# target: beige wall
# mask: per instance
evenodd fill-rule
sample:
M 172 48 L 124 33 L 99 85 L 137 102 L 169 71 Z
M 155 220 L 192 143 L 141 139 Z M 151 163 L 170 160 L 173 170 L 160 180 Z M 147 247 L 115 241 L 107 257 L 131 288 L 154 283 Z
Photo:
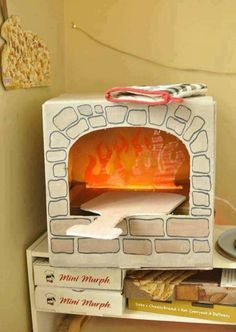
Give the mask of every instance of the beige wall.
M 1 207 L 0 246 L 1 260 L 3 268 L 0 274 L 0 310 L 1 314 L 0 331 L 23 332 L 30 331 L 29 309 L 25 254 L 25 249 L 45 228 L 44 176 L 41 110 L 41 104 L 47 99 L 64 91 L 66 82 L 67 92 L 79 92 L 102 91 L 111 86 L 133 84 L 155 84 L 173 82 L 206 82 L 209 86 L 209 94 L 213 95 L 217 101 L 218 107 L 217 134 L 217 194 L 236 205 L 236 181 L 234 175 L 236 161 L 234 144 L 236 137 L 236 103 L 235 98 L 236 74 L 236 22 L 235 18 L 236 4 L 234 0 L 116 0 L 8 0 L 9 13 L 21 15 L 23 26 L 36 32 L 47 42 L 52 56 L 53 74 L 53 83 L 51 87 L 26 90 L 6 91 L 0 86 L 1 114 L 0 129 Z M 80 32 L 70 27 L 73 20 L 88 32 L 106 43 L 149 59 L 158 64 L 145 62 L 104 47 L 96 43 Z M 218 203 L 217 211 L 221 222 L 235 222 L 235 214 L 223 203 Z M 64 3 L 65 5 L 65 26 L 64 21 Z
M 8 0 L 9 14 L 17 14 L 21 17 L 24 28 L 36 32 L 46 41 L 51 53 L 53 69 L 53 83 L 51 87 L 36 88 L 27 90 L 5 91 L 0 84 L 0 139 L 1 152 L 0 154 L 1 182 L 0 190 L 1 196 L 0 249 L 1 261 L 0 284 L 0 332 L 27 332 L 31 330 L 26 267 L 25 250 L 46 228 L 45 217 L 43 148 L 42 137 L 41 104 L 47 99 L 60 93 L 64 90 L 64 52 L 63 25 L 64 15 L 63 0 Z
M 214 96 L 217 102 L 217 163 L 216 194 L 236 205 L 236 179 L 235 175 L 236 163 L 235 149 L 236 133 L 236 42 L 236 0 L 136 0 L 67 0 L 65 10 L 66 56 L 66 88 L 68 92 L 75 92 L 104 91 L 107 87 L 132 84 L 153 84 L 181 82 L 206 82 L 209 87 L 209 94 Z M 149 63 L 105 47 L 95 42 L 79 31 L 71 28 L 71 21 L 75 23 L 91 35 L 103 42 L 112 46 L 151 60 L 156 63 Z M 236 214 L 226 203 L 216 200 L 217 222 L 224 223 L 235 223 Z

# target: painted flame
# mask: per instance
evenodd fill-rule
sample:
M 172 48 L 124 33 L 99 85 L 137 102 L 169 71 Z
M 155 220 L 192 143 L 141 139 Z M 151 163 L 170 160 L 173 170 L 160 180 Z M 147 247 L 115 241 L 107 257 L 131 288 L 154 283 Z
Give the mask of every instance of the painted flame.
M 181 189 L 182 185 L 180 183 L 188 178 L 189 174 L 189 156 L 185 146 L 178 138 L 162 131 L 146 128 L 115 128 L 92 133 L 83 137 L 75 144 L 76 148 L 72 147 L 70 153 L 72 159 L 69 163 L 69 173 L 74 181 L 85 183 L 87 188 L 133 189 L 138 190 L 175 189 Z

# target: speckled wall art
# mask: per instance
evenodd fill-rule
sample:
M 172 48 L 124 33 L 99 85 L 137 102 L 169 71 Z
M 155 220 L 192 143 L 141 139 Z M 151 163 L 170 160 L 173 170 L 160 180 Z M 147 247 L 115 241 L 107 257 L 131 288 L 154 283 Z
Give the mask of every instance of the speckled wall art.
M 51 70 L 50 55 L 46 44 L 39 37 L 36 33 L 29 31 L 24 31 L 21 25 L 20 18 L 17 16 L 12 16 L 8 17 L 6 1 L 1 1 L 1 7 L 4 19 L 5 19 L 1 29 L 1 36 L 5 41 L 2 52 L 1 62 L 2 72 L 2 81 L 6 90 L 10 89 L 29 88 L 50 85 L 51 79 Z

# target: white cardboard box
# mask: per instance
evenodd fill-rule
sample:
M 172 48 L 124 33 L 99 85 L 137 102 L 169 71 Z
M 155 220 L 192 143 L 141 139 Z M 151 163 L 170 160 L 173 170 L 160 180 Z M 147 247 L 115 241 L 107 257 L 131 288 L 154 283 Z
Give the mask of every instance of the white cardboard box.
M 122 270 L 118 268 L 68 268 L 54 267 L 50 266 L 48 259 L 38 258 L 34 263 L 34 282 L 36 286 L 40 286 L 71 287 L 79 288 L 84 289 L 92 289 L 121 290 L 123 282 L 122 274 Z
M 118 267 L 128 269 L 146 268 L 173 269 L 207 269 L 212 268 L 213 258 L 213 243 L 212 239 L 214 218 L 215 158 L 215 103 L 212 97 L 206 96 L 187 98 L 181 103 L 154 106 L 112 103 L 104 100 L 103 96 L 85 96 L 66 95 L 47 101 L 43 106 L 44 149 L 49 255 L 50 262 L 52 266 L 83 267 Z M 121 133 L 126 128 L 130 131 L 136 130 L 141 127 L 156 134 L 164 132 L 179 144 L 184 144 L 188 155 L 187 167 L 189 174 L 189 190 L 186 194 L 189 208 L 177 214 L 161 214 L 138 216 L 129 215 L 121 222 L 122 234 L 117 238 L 108 240 L 67 235 L 67 231 L 70 227 L 88 225 L 95 221 L 96 216 L 80 212 L 81 203 L 78 203 L 78 210 L 74 212 L 72 203 L 69 170 L 71 163 L 71 149 L 86 136 L 91 136 L 98 150 L 97 142 L 93 135 L 98 131 L 105 133 L 103 146 L 108 145 L 108 150 L 115 151 L 109 140 L 114 130 Z M 157 161 L 168 146 L 164 144 L 159 155 L 156 155 Z M 172 154 L 168 153 L 167 166 L 173 162 Z M 80 158 L 76 159 L 75 164 L 80 165 L 84 159 L 81 153 Z M 179 160 L 178 150 L 174 149 L 175 161 Z M 84 172 L 82 178 L 79 182 L 86 183 Z M 93 155 L 98 162 L 97 151 Z M 104 171 L 100 164 L 100 175 Z M 120 172 L 114 172 L 114 176 L 118 176 Z M 103 223 L 99 223 L 99 227 L 104 227 Z M 86 145 L 83 151 L 87 152 Z
M 35 304 L 37 310 L 50 311 L 66 313 L 81 314 L 101 316 L 106 314 L 107 315 L 121 315 L 123 311 L 125 300 L 119 291 L 86 290 L 68 288 L 56 287 L 49 287 L 37 286 L 35 290 Z

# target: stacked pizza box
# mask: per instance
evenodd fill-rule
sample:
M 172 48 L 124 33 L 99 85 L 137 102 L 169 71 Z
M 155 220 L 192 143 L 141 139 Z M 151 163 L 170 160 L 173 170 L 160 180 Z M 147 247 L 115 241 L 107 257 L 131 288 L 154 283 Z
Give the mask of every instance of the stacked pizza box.
M 124 307 L 124 297 L 122 296 L 123 276 L 122 270 L 118 268 L 76 268 L 54 267 L 50 266 L 48 259 L 42 258 L 38 258 L 34 263 L 34 283 L 36 287 L 35 296 L 36 306 L 38 310 L 54 311 L 64 313 L 80 314 L 101 316 L 106 315 L 121 315 Z
M 85 315 L 104 316 L 122 315 L 125 305 L 125 300 L 128 299 L 128 306 L 129 310 L 146 311 L 161 314 L 166 314 L 232 323 L 236 322 L 235 314 L 236 300 L 236 274 L 235 270 L 217 269 L 201 271 L 193 270 L 130 270 L 126 271 L 118 268 L 91 268 L 51 267 L 47 258 L 37 258 L 34 263 L 34 277 L 36 306 L 38 310 Z

